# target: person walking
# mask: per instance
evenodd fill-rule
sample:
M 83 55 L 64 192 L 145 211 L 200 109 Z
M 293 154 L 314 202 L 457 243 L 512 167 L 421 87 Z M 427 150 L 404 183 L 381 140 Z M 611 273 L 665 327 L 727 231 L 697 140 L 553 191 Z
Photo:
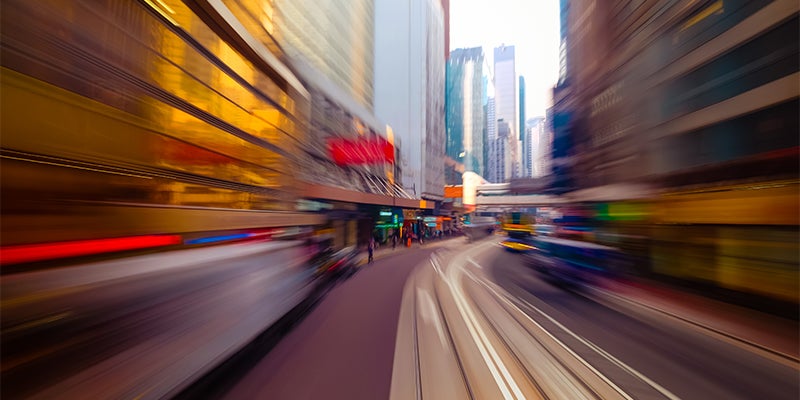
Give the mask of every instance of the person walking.
M 372 263 L 373 262 L 373 258 L 375 246 L 375 242 L 374 237 L 370 237 L 370 240 L 368 244 L 368 263 Z

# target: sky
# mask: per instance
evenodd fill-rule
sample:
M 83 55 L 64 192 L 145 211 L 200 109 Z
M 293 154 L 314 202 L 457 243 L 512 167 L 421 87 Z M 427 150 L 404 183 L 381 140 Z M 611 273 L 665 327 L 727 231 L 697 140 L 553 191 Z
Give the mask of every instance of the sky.
M 450 0 L 450 50 L 482 46 L 491 67 L 493 68 L 493 49 L 503 44 L 515 46 L 517 75 L 524 76 L 526 88 L 526 118 L 545 115 L 545 111 L 552 103 L 552 88 L 558 80 L 559 48 L 559 0 Z

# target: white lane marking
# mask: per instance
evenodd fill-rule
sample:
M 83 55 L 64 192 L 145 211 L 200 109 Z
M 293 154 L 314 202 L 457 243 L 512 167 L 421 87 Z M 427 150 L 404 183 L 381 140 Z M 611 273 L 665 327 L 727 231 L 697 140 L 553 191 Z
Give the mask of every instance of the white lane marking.
M 440 320 L 439 313 L 433 299 L 434 295 L 427 290 L 418 286 L 416 289 L 416 295 L 419 300 L 419 311 L 423 320 L 427 323 L 435 327 L 440 343 L 443 348 L 447 348 L 448 344 L 446 339 L 442 321 Z
M 432 266 L 437 275 L 440 276 L 442 275 L 438 261 L 432 257 L 430 260 Z
M 614 364 L 648 384 L 666 397 L 672 400 L 680 400 L 680 398 L 665 388 L 653 381 L 649 378 L 623 362 L 590 341 L 579 336 L 550 316 L 538 308 L 528 302 L 524 303 L 549 320 L 565 332 L 577 340 L 593 350 Z M 505 302 L 517 310 L 527 319 L 538 327 L 550 337 L 584 364 L 626 398 L 631 399 L 626 393 L 588 363 L 534 320 L 517 306 L 488 285 L 483 284 L 488 288 L 494 292 Z
M 504 302 L 512 307 L 525 317 L 564 349 L 587 368 L 626 399 L 633 400 L 633 398 L 629 395 L 606 376 L 599 371 L 565 344 L 558 339 L 538 323 L 532 319 L 515 305 L 494 289 L 484 282 L 480 281 L 474 275 L 470 277 L 478 283 L 482 284 L 495 294 L 498 299 Z
M 481 269 L 483 269 L 484 268 L 471 257 L 467 257 L 467 261 L 468 261 L 478 268 Z
M 478 323 L 477 318 L 470 308 L 462 289 L 459 285 L 458 276 L 458 271 L 464 269 L 459 267 L 459 265 L 464 266 L 463 262 L 459 263 L 455 260 L 449 264 L 445 276 L 445 280 L 453 295 L 458 309 L 467 326 L 469 332 L 480 353 L 505 399 L 525 399 L 525 397 L 514 380 L 510 373 L 489 341 L 486 334 Z

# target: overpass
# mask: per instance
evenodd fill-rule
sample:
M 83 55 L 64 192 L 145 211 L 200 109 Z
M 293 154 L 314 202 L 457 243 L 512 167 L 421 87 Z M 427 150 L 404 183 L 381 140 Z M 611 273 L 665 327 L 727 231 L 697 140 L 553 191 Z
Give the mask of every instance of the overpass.
M 486 182 L 476 185 L 475 190 L 475 205 L 478 210 L 485 210 L 491 208 L 516 208 L 525 207 L 548 206 L 556 205 L 566 201 L 558 196 L 543 193 L 547 187 L 549 182 L 549 178 L 527 178 L 525 179 L 513 179 L 512 181 L 503 183 L 490 183 Z
M 519 207 L 551 206 L 560 204 L 590 202 L 609 202 L 636 199 L 650 198 L 658 193 L 652 185 L 644 183 L 619 183 L 577 190 L 562 195 L 544 194 L 545 190 L 540 187 L 535 187 L 542 181 L 532 180 L 526 181 L 496 184 L 483 184 L 476 187 L 475 205 L 479 210 L 494 207 L 504 208 Z
M 478 195 L 476 198 L 476 206 L 478 209 L 490 207 L 524 207 L 547 206 L 551 206 L 567 202 L 567 200 L 558 196 L 539 194 L 533 194 L 531 195 L 502 195 L 484 196 Z

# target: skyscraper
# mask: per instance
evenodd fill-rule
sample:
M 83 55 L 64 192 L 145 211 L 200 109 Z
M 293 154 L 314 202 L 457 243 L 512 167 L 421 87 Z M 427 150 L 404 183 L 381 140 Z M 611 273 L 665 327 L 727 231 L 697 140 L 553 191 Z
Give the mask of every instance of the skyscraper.
M 484 160 L 486 179 L 491 182 L 494 183 L 502 182 L 502 178 L 498 179 L 497 168 L 495 160 L 498 157 L 497 152 L 497 148 L 495 144 L 497 138 L 495 98 L 493 97 L 489 97 L 487 103 L 487 111 L 486 124 L 487 128 L 486 141 L 486 146 L 484 150 L 485 156 L 485 162 Z
M 569 29 L 568 19 L 570 4 L 570 0 L 559 0 L 560 18 L 560 34 L 559 57 L 559 74 L 558 85 L 563 85 L 567 80 L 568 71 L 567 70 L 568 65 L 567 62 L 567 48 L 568 38 L 567 40 Z
M 452 52 L 447 64 L 447 78 L 445 95 L 446 113 L 446 151 L 448 159 L 446 163 L 446 184 L 461 184 L 461 172 L 471 171 L 483 176 L 484 170 L 483 156 L 484 152 L 483 132 L 484 126 L 483 103 L 484 94 L 483 73 L 484 55 L 481 47 L 465 49 L 457 49 Z
M 509 134 L 507 138 L 508 143 L 503 154 L 497 155 L 509 159 L 503 163 L 506 167 L 501 180 L 506 181 L 513 177 L 519 176 L 520 151 L 518 128 L 517 103 L 518 99 L 516 71 L 515 66 L 515 51 L 514 46 L 507 46 L 503 45 L 494 49 L 495 106 L 497 120 L 502 119 L 508 126 Z
M 525 127 L 526 116 L 525 109 L 525 81 L 524 77 L 520 75 L 519 78 L 519 107 L 518 111 L 519 115 L 519 139 L 522 140 L 524 135 Z
M 551 165 L 552 139 L 553 134 L 552 133 L 550 121 L 546 118 L 541 123 L 538 130 L 539 136 L 537 145 L 538 147 L 535 155 L 534 166 L 536 173 L 535 177 L 542 177 L 551 175 Z
M 526 120 L 526 136 L 525 157 L 524 161 L 530 174 L 526 176 L 535 178 L 544 176 L 550 174 L 546 169 L 545 161 L 550 157 L 546 153 L 550 151 L 548 143 L 549 139 L 547 135 L 547 124 L 544 117 L 536 117 Z
M 443 199 L 445 181 L 444 176 L 445 135 L 444 118 L 445 57 L 444 10 L 439 0 L 412 0 L 408 2 L 399 2 L 392 0 L 375 0 L 375 113 L 378 118 L 392 126 L 395 136 L 402 140 L 400 159 L 402 171 L 402 184 L 407 192 L 418 197 L 435 200 Z
M 524 171 L 526 172 L 525 177 L 533 177 L 535 170 L 534 160 L 536 156 L 536 145 L 537 139 L 533 132 L 532 119 L 525 122 L 525 133 L 523 139 L 523 163 Z
M 506 156 L 509 152 L 509 144 L 512 143 L 508 138 L 513 138 L 512 130 L 510 129 L 510 125 L 502 119 L 497 119 L 497 136 L 492 142 L 494 156 L 490 162 L 492 163 L 494 167 L 493 175 L 491 182 L 498 183 L 508 181 L 506 176 L 510 176 L 509 169 L 513 167 L 511 163 L 511 158 Z
M 520 75 L 519 78 L 519 99 L 518 106 L 519 104 L 518 112 L 519 118 L 518 131 L 519 129 L 518 137 L 521 143 L 520 162 L 520 177 L 528 177 L 532 176 L 532 171 L 531 166 L 527 159 L 531 158 L 525 156 L 529 153 L 529 149 L 531 145 L 530 140 L 525 140 L 526 127 L 525 98 L 525 82 L 524 77 Z
M 496 105 L 494 97 L 490 97 L 487 102 L 487 137 L 490 141 L 494 140 L 497 136 L 497 132 L 496 121 L 497 121 L 496 114 Z

